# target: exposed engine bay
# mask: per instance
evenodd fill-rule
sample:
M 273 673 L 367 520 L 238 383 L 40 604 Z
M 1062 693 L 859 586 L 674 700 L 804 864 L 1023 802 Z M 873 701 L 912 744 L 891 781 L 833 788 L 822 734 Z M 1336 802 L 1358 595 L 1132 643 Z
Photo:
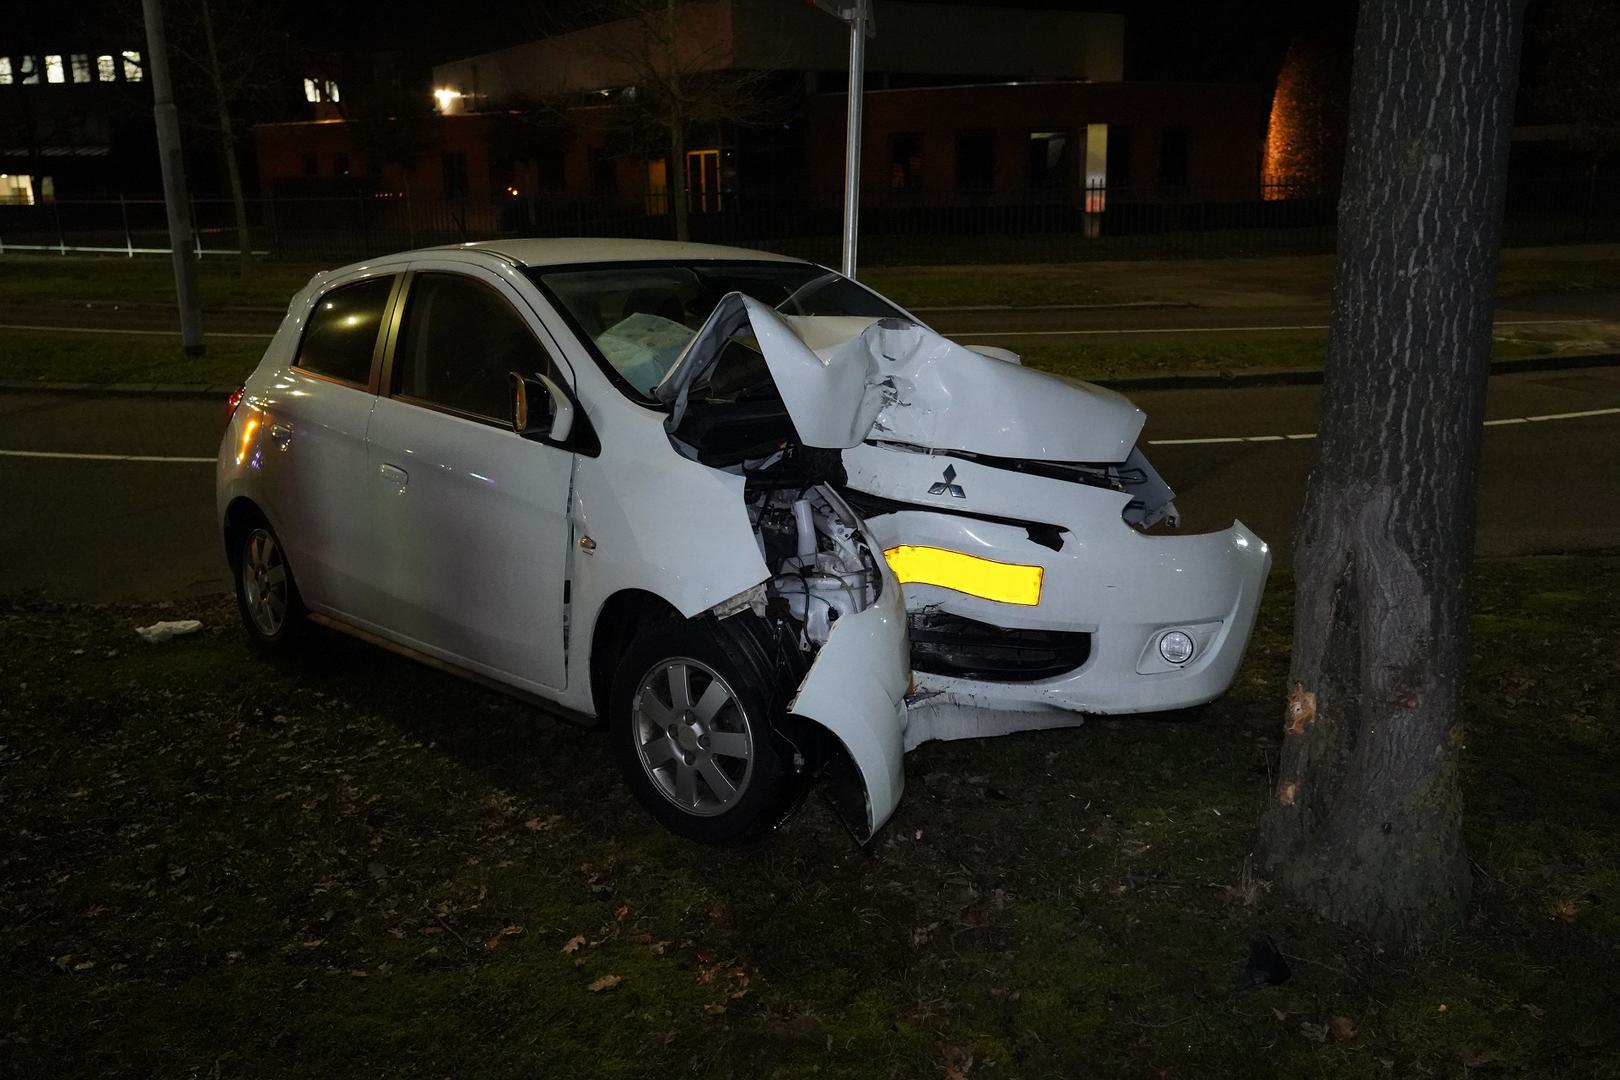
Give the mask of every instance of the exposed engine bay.
M 768 600 L 780 600 L 798 633 L 800 647 L 812 653 L 825 643 L 837 620 L 865 609 L 876 600 L 881 578 L 874 554 L 864 541 L 847 509 L 833 503 L 818 485 L 799 489 L 795 487 L 761 490 L 749 504 L 749 513 L 761 554 L 774 576 L 763 585 Z

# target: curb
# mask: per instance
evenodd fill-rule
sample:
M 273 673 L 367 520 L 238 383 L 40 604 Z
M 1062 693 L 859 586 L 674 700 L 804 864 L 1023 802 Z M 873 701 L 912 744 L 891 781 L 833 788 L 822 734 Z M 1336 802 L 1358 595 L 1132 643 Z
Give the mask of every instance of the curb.
M 1225 389 L 1321 385 L 1324 373 L 1319 369 L 1288 369 L 1271 371 L 1126 377 L 1114 379 L 1085 380 L 1116 391 L 1143 391 Z M 0 393 L 34 393 L 117 397 L 142 396 L 184 399 L 225 397 L 238 388 L 238 383 L 217 384 L 73 383 L 0 380 Z M 1489 373 L 1494 376 L 1615 366 L 1620 365 L 1620 352 L 1546 356 L 1492 361 Z

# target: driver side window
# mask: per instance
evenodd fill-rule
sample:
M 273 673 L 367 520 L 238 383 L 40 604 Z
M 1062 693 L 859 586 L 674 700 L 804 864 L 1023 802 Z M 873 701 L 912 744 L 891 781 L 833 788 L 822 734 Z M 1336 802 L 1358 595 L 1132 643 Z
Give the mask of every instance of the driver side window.
M 395 396 L 480 419 L 507 423 L 510 410 L 509 372 L 554 372 L 549 356 L 519 314 L 497 291 L 470 277 L 451 273 L 428 272 L 414 275 L 394 356 L 392 392 Z

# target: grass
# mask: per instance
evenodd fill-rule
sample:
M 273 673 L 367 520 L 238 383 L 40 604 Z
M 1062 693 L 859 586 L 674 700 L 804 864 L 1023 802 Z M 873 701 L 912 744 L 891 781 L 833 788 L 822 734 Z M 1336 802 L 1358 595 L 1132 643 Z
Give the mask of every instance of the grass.
M 65 606 L 19 598 L 0 606 L 0 815 L 8 823 L 0 847 L 0 1073 L 21 1076 L 205 1075 L 311 1077 L 356 1072 L 399 1076 L 1118 1077 L 1620 1076 L 1620 797 L 1620 661 L 1620 558 L 1526 559 L 1480 565 L 1463 773 L 1477 898 L 1468 924 L 1417 956 L 1391 956 L 1294 908 L 1248 873 L 1247 851 L 1275 762 L 1287 659 L 1288 582 L 1274 581 L 1249 658 L 1232 691 L 1193 725 L 1121 719 L 1066 732 L 927 746 L 908 756 L 906 800 L 870 849 L 858 850 L 818 800 L 764 847 L 739 852 L 699 849 L 658 831 L 619 787 L 602 737 L 345 639 L 328 638 L 301 660 L 270 664 L 248 654 L 225 601 L 190 608 Z M 1295 972 L 1282 987 L 1234 991 L 1251 936 L 1279 939 Z M 149 648 L 130 633 L 135 624 L 194 613 L 208 624 L 200 635 Z
M 863 279 L 907 306 L 924 308 L 975 304 L 1162 303 L 1226 308 L 1324 302 L 1330 288 L 1332 265 L 1328 256 L 1274 256 L 1261 258 L 1001 266 L 950 266 L 869 270 Z M 262 353 L 263 341 L 214 337 L 201 361 L 186 358 L 169 338 L 7 331 L 0 347 L 0 380 L 93 382 L 228 383 L 244 378 Z M 1236 372 L 1320 367 L 1326 333 L 1310 332 L 1092 337 L 1058 343 L 1036 342 L 1019 349 L 1030 366 L 1083 378 L 1101 379 L 1164 374 Z M 173 303 L 167 263 L 154 259 L 87 258 L 0 256 L 0 304 L 80 303 L 94 300 L 157 304 Z M 1620 245 L 1505 250 L 1498 290 L 1503 299 L 1534 293 L 1620 288 Z M 318 267 L 265 262 L 246 279 L 235 276 L 232 262 L 204 263 L 201 281 L 206 306 L 216 309 L 239 305 L 280 308 Z M 1608 322 L 1505 329 L 1496 339 L 1494 355 L 1505 358 L 1563 352 L 1602 352 L 1620 348 L 1620 325 Z M 274 316 L 265 315 L 266 330 L 273 329 Z
M 210 338 L 205 356 L 196 359 L 183 354 L 177 337 L 133 336 L 123 337 L 103 334 L 6 331 L 0 351 L 0 381 L 118 383 L 216 384 L 239 383 L 255 368 L 269 339 Z

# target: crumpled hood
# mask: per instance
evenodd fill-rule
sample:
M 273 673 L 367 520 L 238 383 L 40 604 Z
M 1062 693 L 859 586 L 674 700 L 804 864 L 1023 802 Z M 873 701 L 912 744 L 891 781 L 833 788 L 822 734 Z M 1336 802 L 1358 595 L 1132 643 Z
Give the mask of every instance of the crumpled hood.
M 800 439 L 809 447 L 847 449 L 869 439 L 1011 459 L 1098 463 L 1124 462 L 1135 445 L 1146 416 L 1120 394 L 1077 380 L 1068 380 L 980 354 L 907 320 L 819 316 L 782 316 L 771 307 L 737 292 L 725 296 L 656 390 L 659 399 L 675 406 L 677 421 L 691 386 L 710 368 L 729 339 L 746 325 L 751 329 Z

